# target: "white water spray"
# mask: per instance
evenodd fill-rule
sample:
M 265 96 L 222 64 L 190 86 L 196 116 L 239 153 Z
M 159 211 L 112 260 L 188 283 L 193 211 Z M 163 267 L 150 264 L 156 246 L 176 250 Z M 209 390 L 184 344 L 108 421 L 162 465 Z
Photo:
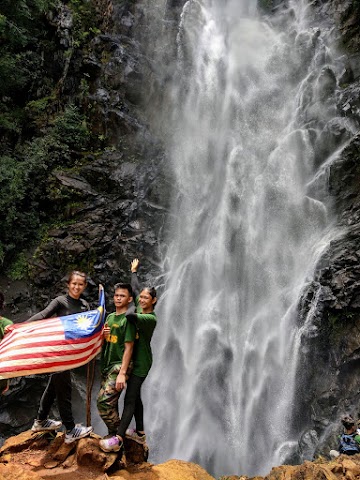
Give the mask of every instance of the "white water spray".
M 173 457 L 198 462 L 215 475 L 236 474 L 264 474 L 285 460 L 296 443 L 297 437 L 291 426 L 299 330 L 297 323 L 297 307 L 302 289 L 311 276 L 321 252 L 335 235 L 323 196 L 310 194 L 308 188 L 316 176 L 319 167 L 314 146 L 322 128 L 336 113 L 330 98 L 325 96 L 324 76 L 333 59 L 326 42 L 327 33 L 307 24 L 306 2 L 294 1 L 274 15 L 271 24 L 258 17 L 253 0 L 188 0 L 183 9 L 177 39 L 177 67 L 171 87 L 171 105 L 163 126 L 176 185 L 172 209 L 173 218 L 167 254 L 168 276 L 165 292 L 158 306 L 159 325 L 154 338 L 154 366 L 145 387 L 147 431 L 150 437 L 153 459 L 156 463 Z M 326 184 L 317 179 L 317 189 L 326 191 Z

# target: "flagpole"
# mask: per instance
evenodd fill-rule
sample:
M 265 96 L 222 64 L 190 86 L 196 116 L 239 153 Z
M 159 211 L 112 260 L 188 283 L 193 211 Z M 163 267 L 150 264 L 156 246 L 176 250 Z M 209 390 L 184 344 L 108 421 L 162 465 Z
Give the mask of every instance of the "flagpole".
M 91 400 L 92 388 L 94 383 L 95 371 L 95 366 L 96 358 L 93 358 L 87 365 L 87 393 L 86 414 L 86 424 L 87 426 L 91 426 Z

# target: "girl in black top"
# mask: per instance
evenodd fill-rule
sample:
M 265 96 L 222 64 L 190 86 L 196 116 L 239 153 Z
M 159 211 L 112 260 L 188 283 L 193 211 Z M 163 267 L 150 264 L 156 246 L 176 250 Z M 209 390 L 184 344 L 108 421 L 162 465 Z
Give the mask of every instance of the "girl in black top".
M 65 439 L 65 443 L 71 443 L 80 438 L 86 437 L 92 432 L 93 428 L 83 426 L 79 424 L 75 425 L 72 412 L 71 396 L 72 390 L 70 369 L 64 371 L 51 374 L 46 388 L 40 401 L 37 419 L 34 420 L 32 430 L 36 432 L 57 430 L 63 423 L 66 429 Z M 49 318 L 54 316 L 59 317 L 79 313 L 90 309 L 89 305 L 84 299 L 80 298 L 87 285 L 86 273 L 77 271 L 71 272 L 67 283 L 68 287 L 68 291 L 67 295 L 61 295 L 52 300 L 45 309 L 29 318 L 26 322 L 30 322 Z M 56 399 L 60 415 L 62 422 L 53 420 L 48 418 L 49 413 L 55 399 Z

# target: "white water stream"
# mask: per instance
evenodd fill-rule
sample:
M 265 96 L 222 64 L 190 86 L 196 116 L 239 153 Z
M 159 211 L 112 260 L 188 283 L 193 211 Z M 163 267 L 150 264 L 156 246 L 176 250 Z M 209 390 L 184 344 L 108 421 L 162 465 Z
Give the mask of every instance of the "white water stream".
M 170 89 L 170 104 L 165 107 L 162 127 L 175 182 L 169 245 L 165 262 L 168 275 L 165 290 L 157 308 L 159 323 L 153 342 L 154 366 L 145 384 L 146 424 L 153 462 L 176 458 L 195 461 L 215 475 L 236 474 L 267 474 L 272 467 L 284 462 L 298 440 L 291 426 L 298 342 L 297 306 L 303 287 L 311 278 L 317 260 L 335 233 L 321 192 L 326 191 L 326 175 L 318 175 L 319 166 L 314 151 L 314 140 L 336 113 L 332 103 L 324 94 L 328 83 L 326 67 L 339 68 L 327 44 L 328 32 L 311 26 L 307 1 L 295 0 L 272 17 L 271 25 L 258 15 L 255 0 L 188 0 L 183 9 L 177 35 L 177 64 Z

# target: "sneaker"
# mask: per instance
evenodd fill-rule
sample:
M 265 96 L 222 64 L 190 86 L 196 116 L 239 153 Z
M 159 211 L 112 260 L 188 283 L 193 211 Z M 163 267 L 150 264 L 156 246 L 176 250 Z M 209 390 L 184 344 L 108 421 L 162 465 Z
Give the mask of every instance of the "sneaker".
M 62 422 L 60 421 L 56 421 L 51 419 L 47 419 L 43 420 L 35 419 L 33 425 L 31 429 L 34 432 L 50 431 L 54 431 L 61 427 L 62 426 Z
M 141 435 L 138 434 L 135 429 L 128 429 L 127 431 L 126 429 L 126 434 L 125 434 L 127 438 L 131 439 L 140 444 L 146 444 L 146 436 L 145 434 Z
M 65 444 L 70 444 L 77 440 L 78 440 L 87 436 L 93 431 L 93 427 L 92 426 L 86 427 L 80 424 L 76 424 L 74 428 L 65 434 L 65 441 L 64 439 Z
M 118 436 L 113 436 L 113 437 L 105 439 L 100 440 L 99 443 L 100 449 L 105 452 L 119 452 L 123 445 L 123 443 Z

